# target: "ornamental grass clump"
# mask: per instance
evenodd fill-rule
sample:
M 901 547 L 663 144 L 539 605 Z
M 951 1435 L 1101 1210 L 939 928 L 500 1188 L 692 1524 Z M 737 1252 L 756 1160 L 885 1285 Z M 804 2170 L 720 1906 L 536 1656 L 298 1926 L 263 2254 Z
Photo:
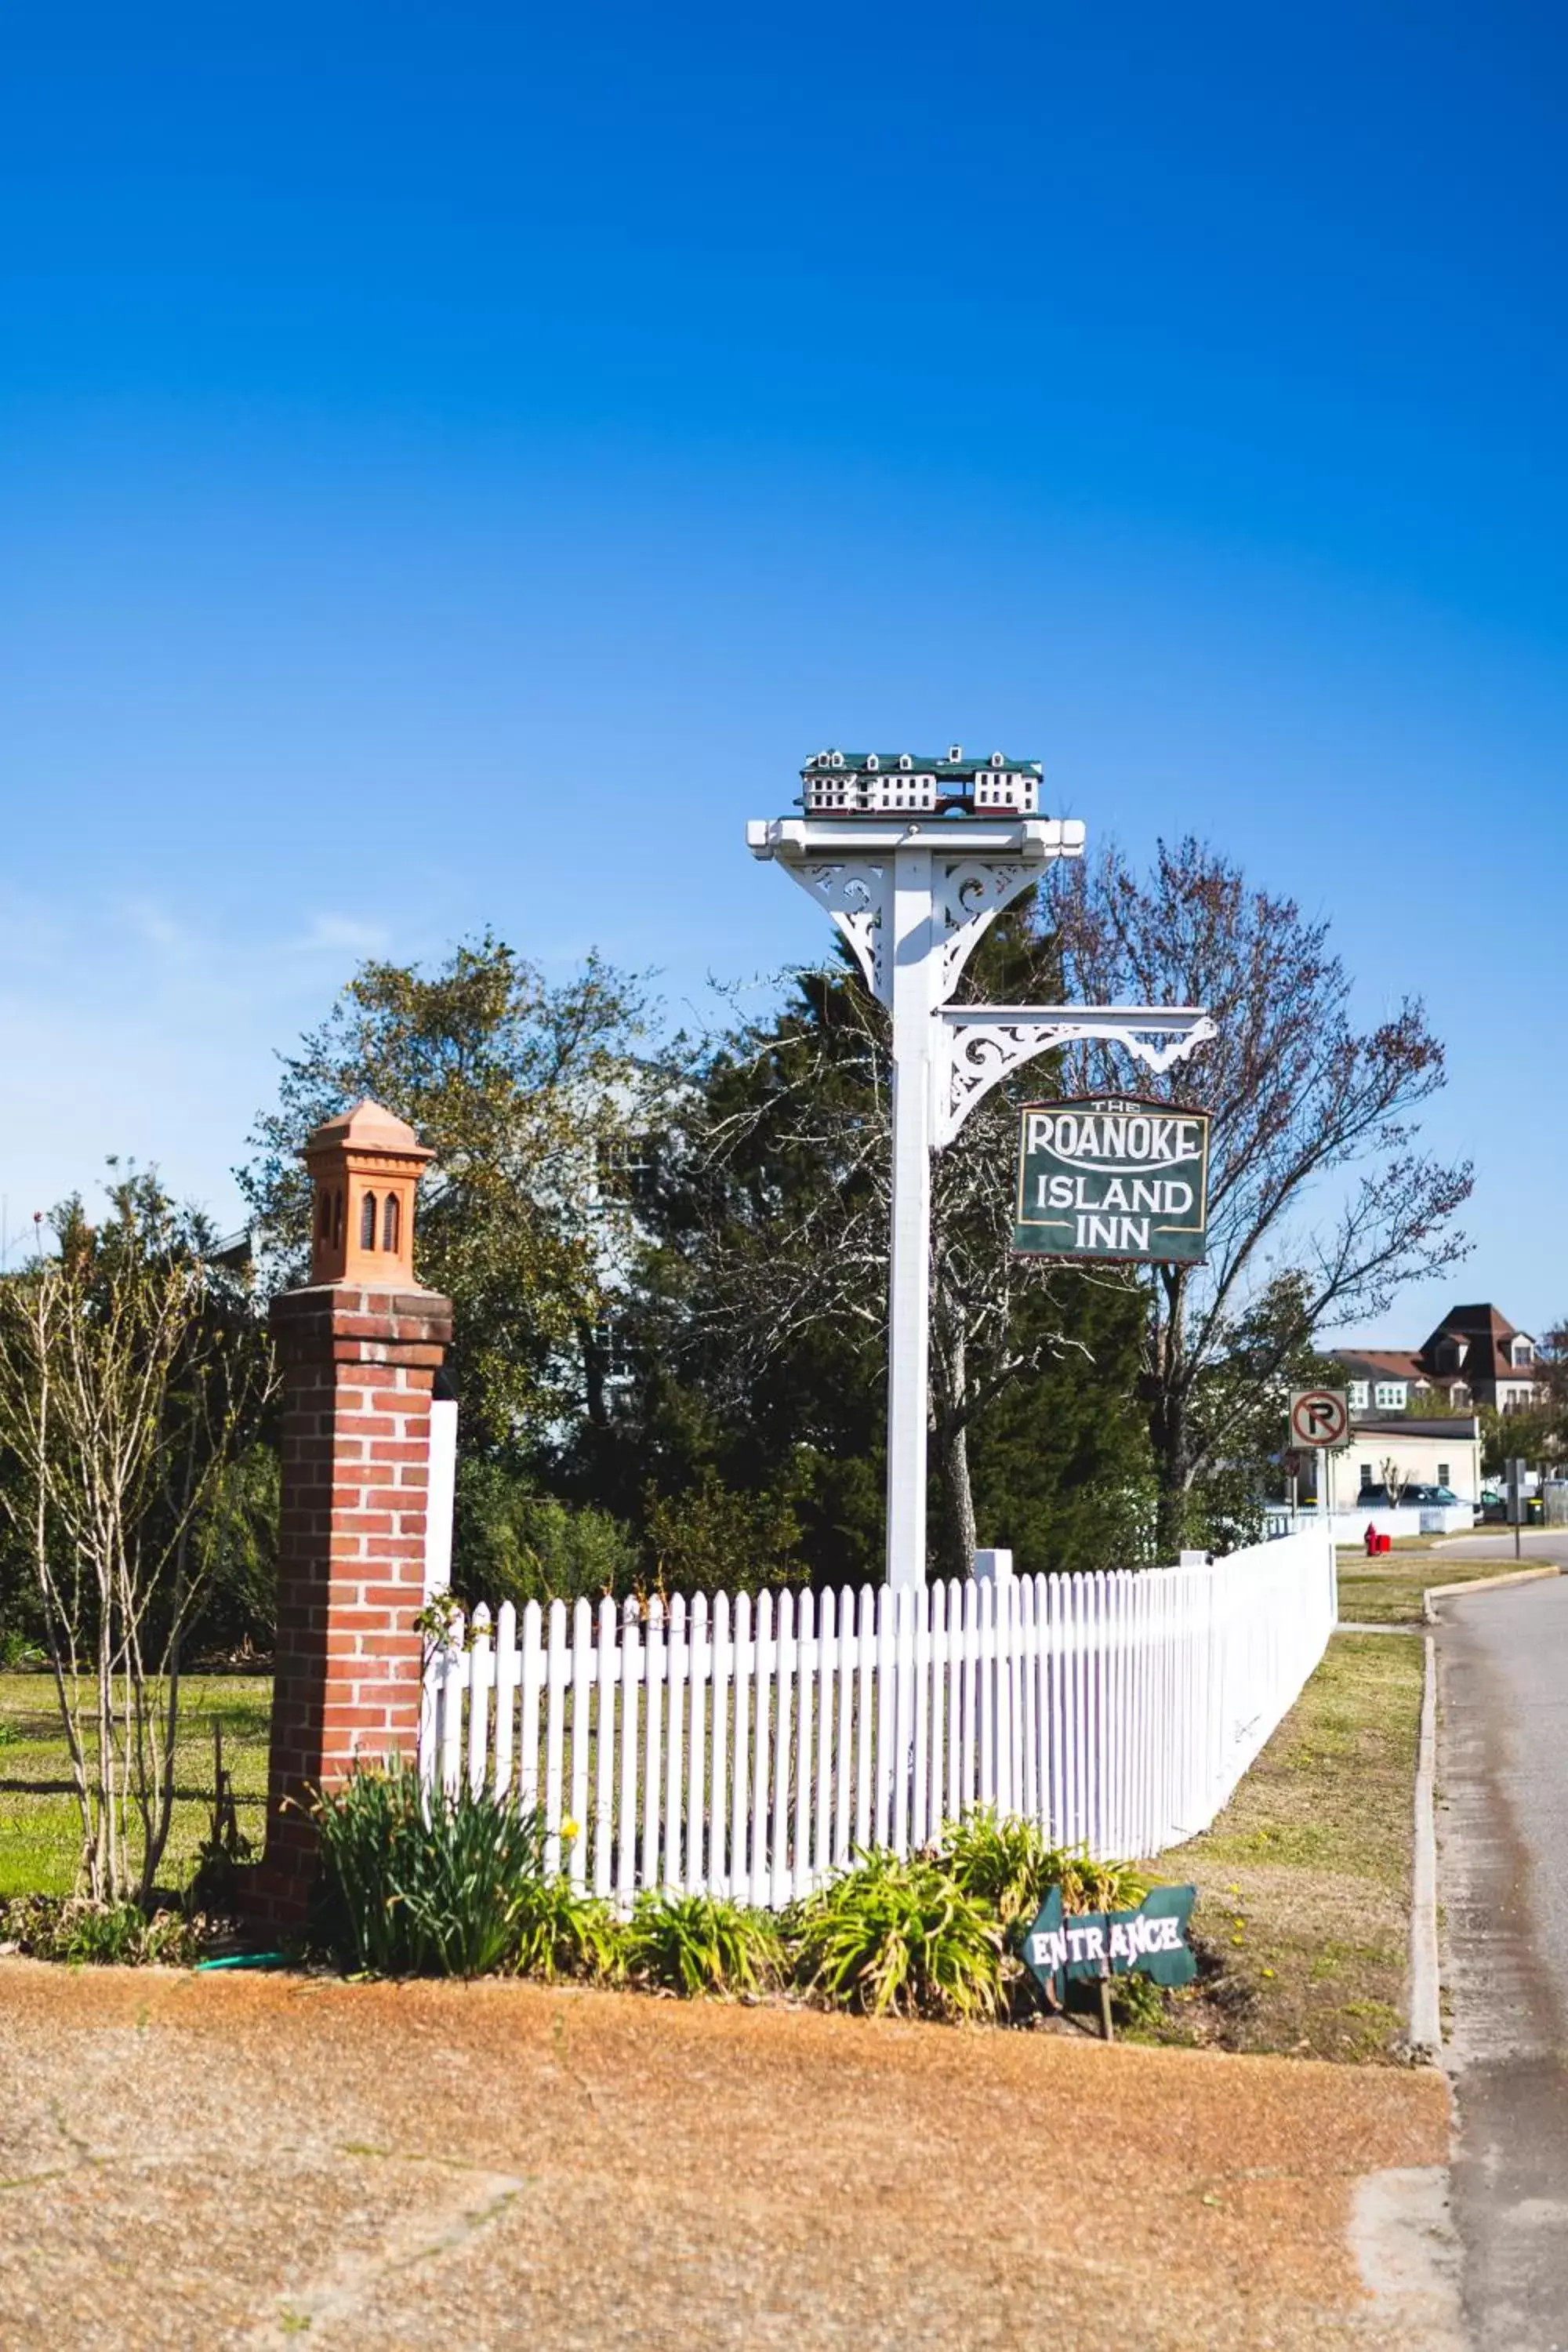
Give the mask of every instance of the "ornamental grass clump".
M 532 1880 L 525 1885 L 516 1916 L 517 1941 L 510 1964 L 517 1972 L 552 1983 L 574 1977 L 605 1981 L 620 1972 L 622 1932 L 607 1904 L 577 1889 L 564 1874 Z
M 1005 1930 L 1020 1921 L 1026 1928 L 1037 1912 L 1051 1885 L 1059 1882 L 1062 1856 L 1048 1846 L 1035 1823 L 1016 1818 L 1002 1820 L 987 1807 L 946 1826 L 935 1858 L 965 1893 L 992 1910 Z
M 375 1975 L 475 1977 L 508 1964 L 519 1948 L 530 1899 L 542 1875 L 543 1831 L 538 1816 L 483 1792 L 423 1788 L 416 1768 L 396 1757 L 379 1766 L 362 1765 L 312 1805 L 328 1885 L 323 1921 L 328 1939 L 340 1955 Z
M 991 1905 L 965 1891 L 935 1856 L 927 1853 L 905 1859 L 874 1849 L 800 1906 L 797 1921 L 796 1969 L 803 1986 L 820 1999 L 873 2014 L 922 2015 L 962 2020 L 995 2017 L 1003 1996 L 1003 1936 Z
M 1034 1823 L 1015 1818 L 1001 1819 L 988 1807 L 945 1826 L 936 1858 L 965 1892 L 991 1907 L 1015 1944 L 1029 1926 L 1053 1887 L 1060 1887 L 1064 1910 L 1068 1913 L 1137 1908 L 1149 1892 L 1149 1884 L 1129 1862 L 1094 1862 L 1084 1848 L 1052 1847 Z
M 783 1959 L 779 1930 L 772 1916 L 710 1895 L 645 1893 L 638 1898 L 621 1938 L 622 1957 L 627 1974 L 635 1982 L 683 1994 L 756 1995 L 777 1981 Z
M 1094 1861 L 1083 1848 L 1055 1851 L 1052 1858 L 1055 1868 L 1052 1882 L 1061 1885 L 1064 1910 L 1070 1913 L 1137 1909 L 1149 1894 L 1152 1884 L 1130 1861 Z

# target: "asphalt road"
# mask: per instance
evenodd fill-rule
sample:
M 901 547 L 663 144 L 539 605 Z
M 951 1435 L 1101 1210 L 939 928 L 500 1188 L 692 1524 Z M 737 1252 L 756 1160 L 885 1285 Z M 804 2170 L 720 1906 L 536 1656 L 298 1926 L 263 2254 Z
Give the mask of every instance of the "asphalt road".
M 1496 1527 L 1468 1536 L 1442 1539 L 1434 1546 L 1435 1554 L 1468 1559 L 1496 1559 L 1502 1567 L 1515 1564 L 1514 1530 L 1506 1527 Z M 1520 1529 L 1519 1566 L 1555 1564 L 1568 1567 L 1568 1529 Z
M 1465 2316 L 1476 2352 L 1568 2352 L 1568 1577 L 1443 1603 L 1438 1649 L 1441 1708 L 1439 1770 L 1440 1894 L 1447 1917 L 1452 2019 L 1450 2055 L 1458 2116 L 1453 2208 L 1465 2254 Z M 1528 1544 L 1535 1562 L 1568 1550 L 1559 1530 Z

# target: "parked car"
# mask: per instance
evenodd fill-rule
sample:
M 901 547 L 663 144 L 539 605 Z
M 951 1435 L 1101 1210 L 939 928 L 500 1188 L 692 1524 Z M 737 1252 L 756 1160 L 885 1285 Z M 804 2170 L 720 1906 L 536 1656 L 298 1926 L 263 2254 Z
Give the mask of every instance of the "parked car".
M 1414 1483 L 1404 1487 L 1399 1494 L 1399 1507 L 1463 1507 L 1462 1499 L 1448 1486 Z M 1357 1498 L 1358 1506 L 1372 1508 L 1391 1508 L 1389 1493 L 1386 1485 L 1378 1484 L 1361 1489 Z
M 1506 1495 L 1493 1488 L 1482 1488 L 1478 1515 L 1486 1524 L 1506 1524 L 1508 1520 L 1508 1504 Z M 1527 1494 L 1524 1498 L 1524 1525 L 1539 1525 L 1542 1523 L 1544 1508 L 1542 1496 L 1538 1493 Z

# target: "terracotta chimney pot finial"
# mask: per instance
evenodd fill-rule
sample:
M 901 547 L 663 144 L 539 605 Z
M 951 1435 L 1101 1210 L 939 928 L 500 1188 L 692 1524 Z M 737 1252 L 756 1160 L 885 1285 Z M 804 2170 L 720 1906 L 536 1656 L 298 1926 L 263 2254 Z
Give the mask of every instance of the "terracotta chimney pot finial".
M 434 1156 L 407 1124 L 368 1097 L 315 1129 L 302 1151 L 313 1182 L 311 1285 L 342 1283 L 405 1288 L 414 1287 L 413 1252 L 416 1192 L 422 1168 Z

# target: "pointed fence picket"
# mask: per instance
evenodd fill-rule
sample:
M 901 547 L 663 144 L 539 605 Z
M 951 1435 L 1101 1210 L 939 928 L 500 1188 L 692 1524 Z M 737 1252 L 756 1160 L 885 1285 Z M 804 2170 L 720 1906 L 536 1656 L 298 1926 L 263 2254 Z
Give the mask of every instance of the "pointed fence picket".
M 1208 1825 L 1320 1660 L 1336 1614 L 1332 1549 L 1310 1530 L 1202 1564 L 1144 1571 L 932 1584 L 928 1590 L 718 1594 L 629 1602 L 475 1609 L 428 1661 L 419 1747 L 426 1780 L 493 1791 L 541 1814 L 547 1865 L 626 1910 L 640 1890 L 705 1891 L 777 1909 L 819 1884 L 874 1843 L 904 1854 L 939 1836 L 942 1824 L 983 1806 L 1036 1822 L 1049 1840 L 1104 1857 L 1155 1855 Z

